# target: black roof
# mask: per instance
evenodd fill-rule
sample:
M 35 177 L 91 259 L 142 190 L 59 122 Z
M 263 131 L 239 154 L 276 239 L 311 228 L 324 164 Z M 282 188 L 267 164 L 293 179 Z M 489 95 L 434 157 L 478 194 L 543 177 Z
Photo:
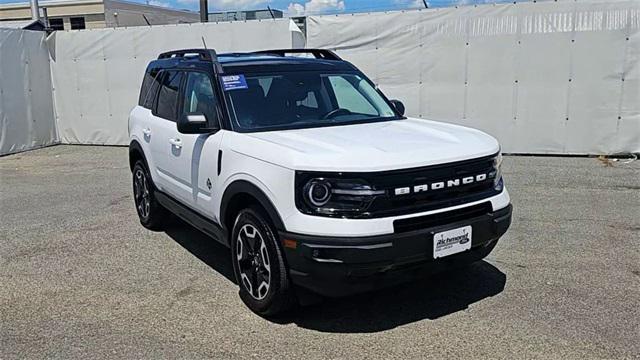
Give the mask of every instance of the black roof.
M 191 68 L 212 69 L 212 64 L 218 65 L 222 73 L 236 73 L 300 71 L 310 70 L 333 71 L 349 71 L 358 70 L 353 65 L 327 50 L 307 49 L 274 50 L 246 53 L 232 53 L 216 54 L 213 50 L 193 49 L 191 50 L 179 50 L 161 54 L 158 60 L 151 61 L 149 68 L 159 69 L 176 68 L 186 69 Z M 313 55 L 315 57 L 288 56 L 290 53 L 295 55 L 302 53 Z
M 329 71 L 344 70 L 355 70 L 354 65 L 342 60 L 334 60 L 307 58 L 292 56 L 278 56 L 264 55 L 244 54 L 244 56 L 236 54 L 220 54 L 219 60 L 225 72 L 241 72 L 290 71 L 319 70 Z

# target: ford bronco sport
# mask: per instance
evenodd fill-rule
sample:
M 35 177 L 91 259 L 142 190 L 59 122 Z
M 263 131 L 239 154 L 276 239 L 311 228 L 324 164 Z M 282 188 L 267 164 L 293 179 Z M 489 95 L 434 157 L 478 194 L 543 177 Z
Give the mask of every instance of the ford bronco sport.
M 501 156 L 498 141 L 481 131 L 439 122 L 405 117 L 402 102 L 388 100 L 372 81 L 351 64 L 329 50 L 309 49 L 220 54 L 203 48 L 166 52 L 147 65 L 138 103 L 129 118 L 130 156 L 135 203 L 142 226 L 160 230 L 170 212 L 229 247 L 240 296 L 249 308 L 262 315 L 277 314 L 295 303 L 298 291 L 336 297 L 410 280 L 428 273 L 481 260 L 489 254 L 510 225 L 512 206 L 501 176 Z

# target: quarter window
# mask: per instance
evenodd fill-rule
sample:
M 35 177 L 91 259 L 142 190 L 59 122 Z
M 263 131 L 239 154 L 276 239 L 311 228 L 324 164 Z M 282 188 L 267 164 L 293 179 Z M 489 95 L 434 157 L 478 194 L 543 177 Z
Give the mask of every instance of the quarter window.
M 157 116 L 170 121 L 176 121 L 178 106 L 180 84 L 182 80 L 182 72 L 174 71 L 167 71 L 166 74 L 162 79 L 162 84 L 159 91 L 156 108 L 156 114 Z

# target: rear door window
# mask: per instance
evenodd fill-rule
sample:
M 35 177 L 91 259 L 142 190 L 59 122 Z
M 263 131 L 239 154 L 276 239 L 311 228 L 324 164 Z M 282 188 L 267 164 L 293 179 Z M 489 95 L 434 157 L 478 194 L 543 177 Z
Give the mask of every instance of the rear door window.
M 166 73 L 162 78 L 162 83 L 160 87 L 156 105 L 156 110 L 155 115 L 164 119 L 175 122 L 177 118 L 179 99 L 179 91 L 183 76 L 183 73 L 179 71 L 166 71 Z
M 160 72 L 156 70 L 144 74 L 145 75 L 141 89 L 139 100 L 139 105 L 143 107 L 148 109 L 152 109 L 160 84 L 161 79 Z

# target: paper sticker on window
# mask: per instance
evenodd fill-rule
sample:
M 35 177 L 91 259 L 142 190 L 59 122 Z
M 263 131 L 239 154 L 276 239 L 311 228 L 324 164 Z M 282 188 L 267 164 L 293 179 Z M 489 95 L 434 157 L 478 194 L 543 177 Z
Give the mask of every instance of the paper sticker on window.
M 228 76 L 221 76 L 221 80 L 224 91 L 227 91 L 243 89 L 249 89 L 244 75 L 230 75 Z

